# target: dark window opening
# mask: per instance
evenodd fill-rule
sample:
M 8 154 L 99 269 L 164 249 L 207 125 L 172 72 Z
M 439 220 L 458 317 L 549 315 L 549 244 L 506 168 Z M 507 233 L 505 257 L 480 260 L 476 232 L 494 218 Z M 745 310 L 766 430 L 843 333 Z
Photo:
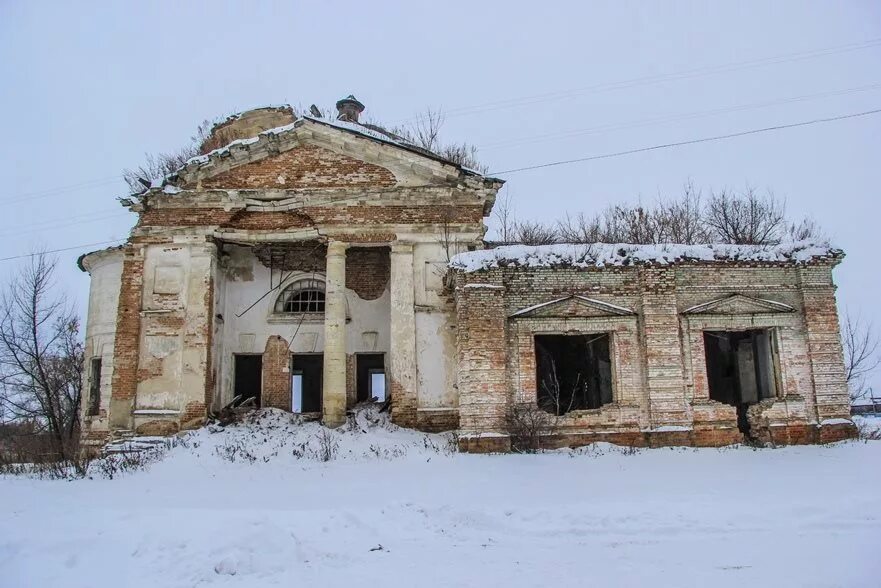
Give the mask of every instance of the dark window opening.
M 302 280 L 294 283 L 286 287 L 279 296 L 276 302 L 274 310 L 277 313 L 323 313 L 325 309 L 325 295 L 323 284 L 316 280 Z
M 292 395 L 291 402 L 292 412 L 299 413 L 318 413 L 322 411 L 322 392 L 323 354 L 293 354 L 291 358 L 291 372 L 292 382 L 291 391 Z
M 234 406 L 247 406 L 256 408 L 260 406 L 262 385 L 262 355 L 255 354 L 234 355 Z
M 777 391 L 776 371 L 774 366 L 773 341 L 770 329 L 756 329 L 736 332 L 722 331 L 704 331 L 704 339 L 710 399 L 737 407 L 738 427 L 744 434 L 749 433 L 749 424 L 747 418 L 747 407 L 765 399 L 776 397 Z
M 90 364 L 90 382 L 89 395 L 88 416 L 96 416 L 99 414 L 100 406 L 101 373 L 102 365 L 102 358 L 92 358 Z
M 358 402 L 363 402 L 372 400 L 383 403 L 386 399 L 385 377 L 384 358 L 383 354 L 356 354 L 356 398 Z
M 595 409 L 612 402 L 612 373 L 610 355 L 610 338 L 608 334 L 592 334 L 588 335 L 535 335 L 537 399 L 539 407 L 553 414 L 562 415 L 572 410 Z

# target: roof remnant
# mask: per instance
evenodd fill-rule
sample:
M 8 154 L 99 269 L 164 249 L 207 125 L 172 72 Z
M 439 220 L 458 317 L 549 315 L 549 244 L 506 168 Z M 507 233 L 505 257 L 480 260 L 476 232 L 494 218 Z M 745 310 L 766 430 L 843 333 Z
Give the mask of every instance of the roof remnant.
M 632 244 L 562 244 L 538 246 L 512 245 L 483 250 L 461 253 L 453 257 L 449 264 L 451 268 L 468 273 L 502 267 L 550 268 L 565 267 L 580 268 L 637 265 L 665 265 L 695 262 L 751 262 L 804 263 L 821 259 L 840 260 L 844 255 L 843 251 L 828 244 L 801 241 L 772 245 L 699 244 L 695 245 L 671 244 L 636 245 Z

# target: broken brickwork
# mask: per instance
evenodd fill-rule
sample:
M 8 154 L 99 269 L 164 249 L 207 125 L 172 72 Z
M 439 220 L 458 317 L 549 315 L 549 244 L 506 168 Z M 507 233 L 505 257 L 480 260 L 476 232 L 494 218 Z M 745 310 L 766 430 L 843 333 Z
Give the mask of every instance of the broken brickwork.
M 766 328 L 773 338 L 775 397 L 747 407 L 748 435 L 758 441 L 786 444 L 826 442 L 855 435 L 849 416 L 831 270 L 837 260 L 821 260 L 807 263 L 691 262 L 661 266 L 641 265 L 594 267 L 497 267 L 469 272 L 455 271 L 459 360 L 460 427 L 467 440 L 460 446 L 467 451 L 499 450 L 504 415 L 519 406 L 536 406 L 541 378 L 536 375 L 536 334 L 609 334 L 614 401 L 595 409 L 570 411 L 556 418 L 543 442 L 546 447 L 580 445 L 598 440 L 640 446 L 686 445 L 717 446 L 743 441 L 736 408 L 710 398 L 703 331 L 738 332 Z

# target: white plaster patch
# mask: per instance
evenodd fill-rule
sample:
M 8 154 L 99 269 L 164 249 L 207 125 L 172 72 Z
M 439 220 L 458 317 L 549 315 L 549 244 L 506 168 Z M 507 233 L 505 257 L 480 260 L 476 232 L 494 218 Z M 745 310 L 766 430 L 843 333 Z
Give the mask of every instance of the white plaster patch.
M 145 343 L 148 354 L 156 358 L 161 359 L 167 357 L 179 349 L 179 342 L 178 337 L 174 336 L 158 335 L 149 335 L 145 337 Z
M 182 268 L 178 266 L 157 266 L 154 273 L 153 293 L 158 294 L 180 294 L 183 280 L 183 275 Z

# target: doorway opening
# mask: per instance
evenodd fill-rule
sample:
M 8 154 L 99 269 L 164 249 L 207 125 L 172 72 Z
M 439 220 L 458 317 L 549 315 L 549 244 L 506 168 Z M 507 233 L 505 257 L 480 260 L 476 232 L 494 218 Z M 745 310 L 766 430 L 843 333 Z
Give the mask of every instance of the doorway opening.
M 387 398 L 384 361 L 384 354 L 365 353 L 356 355 L 356 402 L 374 401 L 379 402 L 385 402 Z
M 737 409 L 738 429 L 748 436 L 750 427 L 747 416 L 748 407 L 761 401 L 777 396 L 777 374 L 775 366 L 773 348 L 774 340 L 770 329 L 755 329 L 742 331 L 704 331 L 704 339 L 710 399 L 733 406 Z
M 292 354 L 291 359 L 292 394 L 291 403 L 292 413 L 320 413 L 322 409 L 322 398 L 323 354 Z
M 562 415 L 572 410 L 595 409 L 612 402 L 612 372 L 610 354 L 610 338 L 608 333 L 583 335 L 535 335 L 537 400 L 539 407 L 553 414 Z
M 262 354 L 235 354 L 234 359 L 234 406 L 247 406 L 255 408 L 260 407 L 262 384 Z

